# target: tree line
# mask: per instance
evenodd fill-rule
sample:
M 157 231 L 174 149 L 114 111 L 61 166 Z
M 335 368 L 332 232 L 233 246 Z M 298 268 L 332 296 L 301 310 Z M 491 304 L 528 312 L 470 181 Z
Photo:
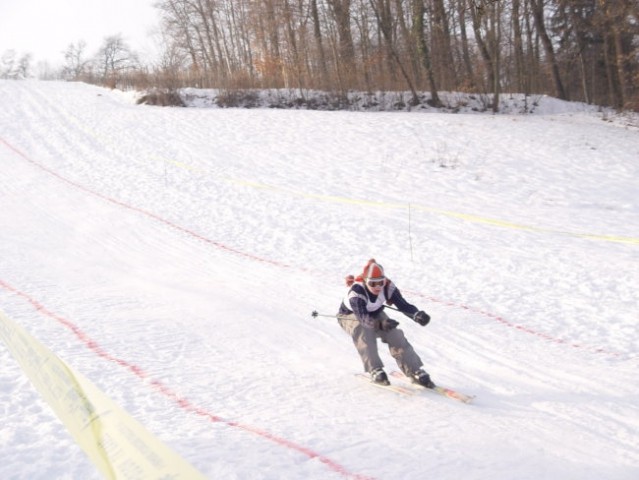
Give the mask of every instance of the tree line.
M 429 91 L 431 104 L 439 104 L 438 91 L 467 91 L 493 94 L 496 109 L 502 92 L 547 93 L 566 100 L 575 100 L 623 108 L 639 109 L 639 3 L 635 0 L 217 0 L 159 0 L 156 5 L 161 14 L 166 43 L 164 70 L 169 76 L 179 72 L 177 80 L 182 84 L 230 88 L 279 88 L 345 91 L 408 90 L 414 103 L 419 103 L 418 92 Z
M 128 60 L 111 65 L 102 51 L 103 64 L 90 72 L 95 80 L 111 85 L 125 83 L 174 89 L 187 86 L 233 90 L 275 88 L 299 90 L 301 96 L 309 89 L 345 93 L 351 91 L 408 91 L 411 103 L 419 104 L 421 92 L 429 92 L 429 104 L 440 105 L 439 91 L 473 92 L 491 95 L 493 109 L 498 109 L 500 95 L 505 93 L 548 94 L 566 100 L 580 101 L 624 109 L 639 110 L 639 0 L 200 0 L 157 0 L 155 5 L 161 18 L 161 57 L 151 66 Z M 67 72 L 82 63 L 71 55 Z M 78 77 L 88 74 L 86 68 L 73 72 Z

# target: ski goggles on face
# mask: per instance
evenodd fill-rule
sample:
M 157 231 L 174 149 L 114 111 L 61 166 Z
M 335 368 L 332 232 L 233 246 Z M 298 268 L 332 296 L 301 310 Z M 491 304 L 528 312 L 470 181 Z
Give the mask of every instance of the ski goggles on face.
M 369 287 L 374 288 L 382 287 L 384 285 L 385 279 L 381 278 L 383 279 L 371 279 L 366 282 Z

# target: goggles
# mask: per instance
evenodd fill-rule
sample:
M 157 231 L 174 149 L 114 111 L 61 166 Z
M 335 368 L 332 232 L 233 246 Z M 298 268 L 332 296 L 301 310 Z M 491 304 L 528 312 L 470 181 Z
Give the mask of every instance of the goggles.
M 366 284 L 370 287 L 373 288 L 383 287 L 385 280 L 386 279 L 382 278 L 380 279 L 371 279 L 367 280 Z

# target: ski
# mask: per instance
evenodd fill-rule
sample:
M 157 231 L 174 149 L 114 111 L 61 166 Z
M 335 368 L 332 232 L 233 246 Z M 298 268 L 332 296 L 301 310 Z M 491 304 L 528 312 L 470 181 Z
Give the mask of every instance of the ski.
M 413 389 L 404 386 L 391 384 L 389 385 L 385 385 L 372 382 L 369 376 L 362 373 L 358 373 L 354 375 L 359 379 L 369 384 L 378 388 L 393 392 L 406 396 L 411 396 L 416 395 L 417 391 Z
M 446 397 L 466 404 L 471 403 L 475 396 L 467 395 L 446 387 L 437 386 L 431 389 L 422 386 L 418 384 L 412 382 L 402 373 L 398 371 L 394 371 L 390 374 L 392 378 L 397 378 L 405 382 L 409 383 L 416 392 L 417 389 L 422 390 L 432 391 Z

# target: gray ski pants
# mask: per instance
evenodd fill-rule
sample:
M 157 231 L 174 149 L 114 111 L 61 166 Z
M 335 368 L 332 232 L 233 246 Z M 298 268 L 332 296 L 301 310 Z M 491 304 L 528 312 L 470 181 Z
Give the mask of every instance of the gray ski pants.
M 343 330 L 350 335 L 363 363 L 365 372 L 370 372 L 377 368 L 381 368 L 384 366 L 378 351 L 377 339 L 388 345 L 390 353 L 403 373 L 409 376 L 423 366 L 422 361 L 406 338 L 402 330 L 395 328 L 387 332 L 377 329 L 366 328 L 360 324 L 355 315 L 341 316 L 338 321 Z M 378 314 L 377 318 L 382 319 L 387 316 L 383 311 Z

